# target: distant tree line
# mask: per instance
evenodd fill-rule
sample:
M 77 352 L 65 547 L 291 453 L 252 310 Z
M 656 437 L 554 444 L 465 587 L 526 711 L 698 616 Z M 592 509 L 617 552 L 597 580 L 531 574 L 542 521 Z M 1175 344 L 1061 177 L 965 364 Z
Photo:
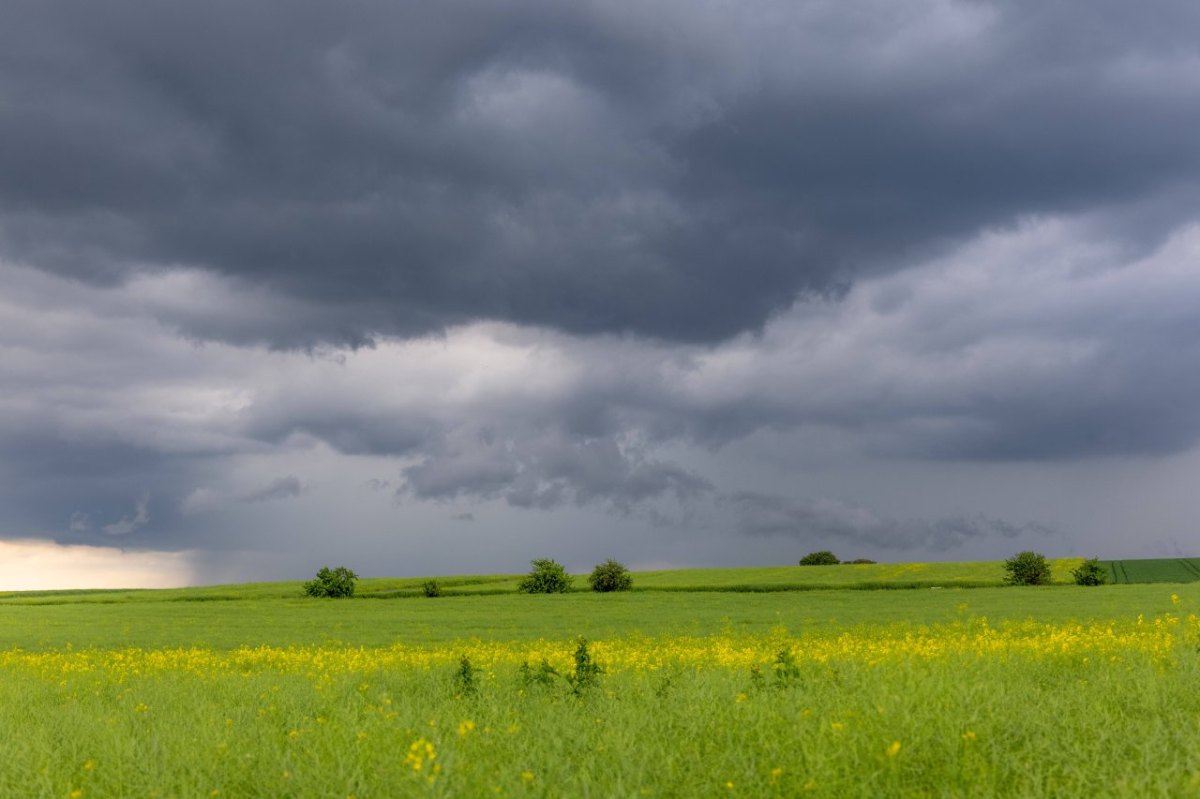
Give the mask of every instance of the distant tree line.
M 561 563 L 548 557 L 531 560 L 532 569 L 518 582 L 517 591 L 529 594 L 545 594 L 564 593 L 572 589 L 574 579 Z M 1043 554 L 1024 550 L 1005 561 L 1005 582 L 1011 585 L 1044 585 L 1051 582 L 1051 567 Z M 358 574 L 343 566 L 334 568 L 324 567 L 318 570 L 314 579 L 303 583 L 304 594 L 311 597 L 345 598 L 354 596 Z M 596 565 L 587 579 L 591 590 L 604 593 L 632 590 L 633 576 L 622 563 L 609 559 Z M 1071 573 L 1076 584 L 1087 586 L 1103 585 L 1107 580 L 1107 571 L 1094 557 L 1085 561 Z M 873 564 L 877 561 L 864 558 L 842 561 L 830 550 L 821 550 L 808 553 L 798 561 L 801 566 L 811 566 L 847 564 Z M 436 580 L 429 579 L 422 584 L 422 592 L 427 597 L 440 597 L 443 592 Z
M 799 564 L 803 566 L 820 565 L 833 565 L 844 564 L 848 565 L 869 564 L 875 564 L 876 561 L 869 559 L 861 558 L 845 561 L 841 561 L 832 551 L 824 550 L 811 552 L 800 559 Z

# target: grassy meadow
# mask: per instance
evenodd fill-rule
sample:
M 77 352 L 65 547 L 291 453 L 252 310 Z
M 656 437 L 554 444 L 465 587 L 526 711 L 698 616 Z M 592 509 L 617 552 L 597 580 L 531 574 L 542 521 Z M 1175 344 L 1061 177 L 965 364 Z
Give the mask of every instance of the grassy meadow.
M 415 596 L 422 580 L 363 579 L 360 597 L 343 601 L 301 598 L 298 582 L 139 592 L 34 592 L 0 597 L 0 796 L 60 797 L 733 796 L 1200 796 L 1200 618 L 1200 583 L 1000 587 L 995 563 L 791 567 L 637 573 L 633 593 L 527 596 L 514 593 L 516 576 L 454 578 L 462 593 L 433 599 Z M 866 585 L 890 582 L 894 590 L 861 590 Z M 1078 560 L 1054 564 L 1059 578 Z

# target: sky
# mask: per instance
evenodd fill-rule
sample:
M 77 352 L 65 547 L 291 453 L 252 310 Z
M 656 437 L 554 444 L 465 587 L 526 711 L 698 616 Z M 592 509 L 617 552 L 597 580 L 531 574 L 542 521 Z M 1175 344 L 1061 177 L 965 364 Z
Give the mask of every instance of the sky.
M 1027 548 L 1052 556 L 1152 557 L 1200 553 L 1200 144 L 1200 4 L 1163 0 L 1154 13 L 1116 0 L 793 0 L 459 1 L 420 5 L 381 0 L 152 3 L 145 0 L 9 0 L 0 7 L 0 588 L 171 585 L 306 578 L 322 565 L 346 565 L 365 576 L 517 572 L 548 556 L 579 572 L 610 556 L 636 568 L 786 564 L 815 549 L 884 561 L 1000 559 Z

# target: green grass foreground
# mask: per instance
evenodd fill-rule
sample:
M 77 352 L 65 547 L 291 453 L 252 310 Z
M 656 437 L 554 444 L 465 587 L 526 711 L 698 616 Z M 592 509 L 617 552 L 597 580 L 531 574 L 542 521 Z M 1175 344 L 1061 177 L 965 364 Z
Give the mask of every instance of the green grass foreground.
M 1200 796 L 1200 623 L 1200 584 L 1140 585 L 768 591 L 721 591 L 720 587 L 791 580 L 788 568 L 636 575 L 669 590 L 547 596 L 485 593 L 395 601 L 304 599 L 294 583 L 146 592 L 61 592 L 11 596 L 0 603 L 0 797 L 327 797 L 822 796 Z M 519 665 L 548 657 L 561 675 L 569 675 L 575 638 L 586 636 L 603 671 L 595 687 L 574 692 L 565 678 L 532 679 Z M 888 567 L 805 567 L 803 578 L 819 583 L 859 569 L 867 582 Z M 971 580 L 984 570 L 979 564 L 929 564 L 928 573 Z M 406 590 L 421 581 L 363 581 L 384 591 Z M 470 686 L 454 678 L 467 651 L 473 659 Z M 505 585 L 508 578 L 463 578 L 462 587 Z M 911 578 L 893 567 L 897 584 Z

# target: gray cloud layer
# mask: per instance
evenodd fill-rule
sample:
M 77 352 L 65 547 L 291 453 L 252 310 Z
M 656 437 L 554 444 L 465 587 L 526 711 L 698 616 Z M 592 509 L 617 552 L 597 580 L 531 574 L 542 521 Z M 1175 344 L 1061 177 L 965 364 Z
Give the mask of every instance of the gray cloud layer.
M 1117 2 L 646 2 L 447 2 L 420 9 L 369 0 L 158 5 L 131 1 L 13 0 L 0 14 L 0 534 L 167 549 L 319 551 L 335 525 L 345 541 L 381 541 L 415 519 L 480 550 L 525 530 L 511 515 L 579 521 L 599 512 L 648 554 L 647 524 L 719 537 L 710 558 L 811 539 L 931 554 L 1042 535 L 1042 520 L 1016 499 L 1037 493 L 1012 475 L 992 491 L 1010 504 L 984 511 L 939 495 L 934 475 L 1009 463 L 1048 470 L 1114 462 L 1110 487 L 1194 452 L 1200 437 L 1200 147 L 1200 7 L 1185 1 L 1158 3 L 1153 15 Z M 934 487 L 900 511 L 886 486 L 850 475 L 838 491 L 793 480 L 837 461 L 898 474 L 920 462 Z M 1148 518 L 1161 517 L 1162 497 L 1144 502 Z
M 726 499 L 734 511 L 740 533 L 751 535 L 774 535 L 794 537 L 813 544 L 823 542 L 870 547 L 874 550 L 911 550 L 944 551 L 956 549 L 971 539 L 990 538 L 1014 539 L 1023 534 L 1051 535 L 1054 531 L 1037 523 L 1016 524 L 983 516 L 904 520 L 882 516 L 868 508 L 829 498 L 800 498 L 749 492 L 737 492 Z
M 1195 73 L 1200 12 L 1187 0 L 1158 4 L 1152 16 L 1118 3 L 871 2 L 866 4 L 774 3 L 452 2 L 420 9 L 376 1 L 162 4 L 16 0 L 0 13 L 0 254 L 102 284 L 180 267 L 205 271 L 272 299 L 255 314 L 173 317 L 190 335 L 288 346 L 364 342 L 376 334 L 417 334 L 480 318 L 546 325 L 577 333 L 625 331 L 676 340 L 715 341 L 758 326 L 801 293 L 837 291 L 854 274 L 899 267 L 944 242 L 1023 215 L 1146 202 L 1195 185 L 1200 114 Z
M 17 267 L 3 270 L 11 299 L 0 303 L 0 328 L 9 349 L 3 366 L 5 503 L 8 528 L 86 542 L 108 526 L 126 539 L 172 547 L 239 544 L 206 539 L 206 514 L 236 505 L 282 506 L 267 499 L 299 500 L 315 483 L 303 468 L 324 447 L 341 458 L 377 460 L 372 484 L 408 505 L 425 501 L 466 506 L 478 519 L 491 501 L 525 509 L 595 508 L 657 521 L 734 507 L 733 530 L 761 530 L 763 513 L 800 531 L 841 529 L 805 514 L 827 493 L 801 490 L 786 498 L 707 474 L 694 463 L 756 436 L 823 431 L 835 440 L 834 457 L 962 461 L 1082 461 L 1099 457 L 1164 456 L 1193 448 L 1200 433 L 1200 360 L 1193 309 L 1200 304 L 1200 226 L 1181 227 L 1161 248 L 1131 261 L 1119 240 L 1104 237 L 1095 218 L 1036 221 L 984 236 L 937 259 L 891 275 L 862 280 L 839 299 L 801 302 L 763 330 L 714 347 L 650 343 L 622 337 L 582 337 L 496 324 L 456 328 L 443 338 L 385 342 L 359 352 L 293 353 L 183 341 L 138 309 L 164 291 L 156 278 L 118 288 L 88 288 Z M 923 521 L 879 514 L 875 523 L 843 532 L 863 544 L 933 549 L 990 536 L 1004 538 L 1002 523 L 931 507 Z M 787 454 L 792 464 L 818 464 L 826 452 Z M 264 462 L 242 477 L 230 464 Z M 776 497 L 749 504 L 747 496 Z

